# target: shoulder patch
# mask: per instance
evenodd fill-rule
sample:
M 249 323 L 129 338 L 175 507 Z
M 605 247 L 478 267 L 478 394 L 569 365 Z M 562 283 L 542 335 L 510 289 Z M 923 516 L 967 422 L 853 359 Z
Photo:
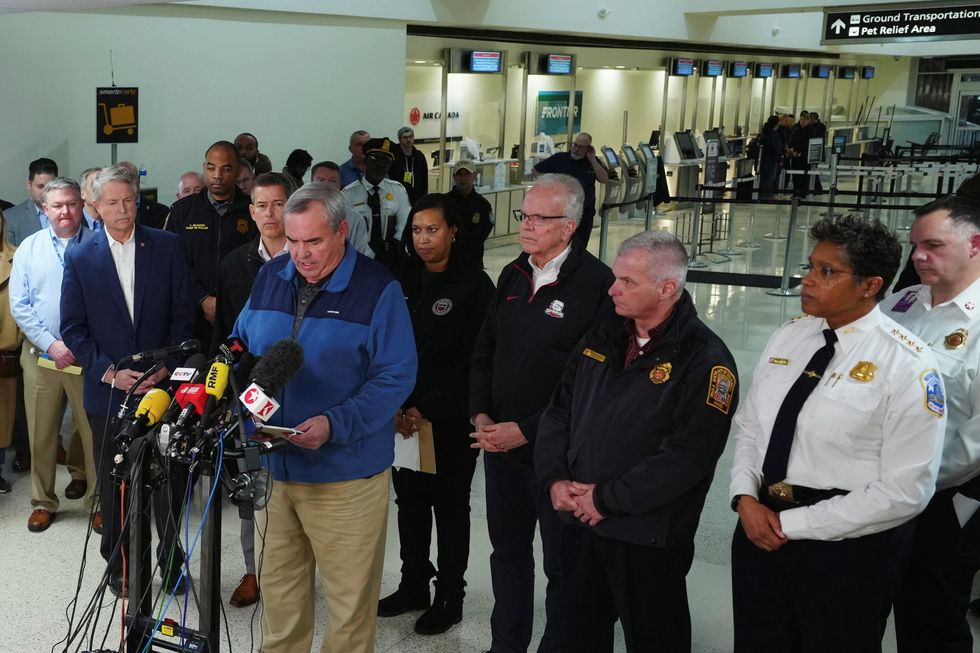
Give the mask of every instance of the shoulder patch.
M 923 344 L 909 333 L 901 329 L 896 328 L 892 328 L 889 332 L 892 337 L 903 344 L 908 349 L 917 353 L 922 353 L 926 347 Z
M 716 366 L 711 369 L 708 392 L 706 400 L 706 404 L 717 409 L 727 415 L 730 410 L 734 397 L 737 381 L 734 373 L 726 367 L 722 366 Z
M 920 382 L 923 388 L 925 396 L 925 406 L 927 410 L 935 415 L 939 418 L 943 417 L 945 413 L 945 399 L 940 374 L 934 369 L 927 369 L 920 375 Z

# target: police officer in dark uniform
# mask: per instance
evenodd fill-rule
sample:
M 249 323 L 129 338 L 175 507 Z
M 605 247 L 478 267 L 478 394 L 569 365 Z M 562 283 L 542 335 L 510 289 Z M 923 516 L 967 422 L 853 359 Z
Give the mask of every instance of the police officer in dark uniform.
M 257 231 L 249 212 L 250 198 L 236 186 L 239 170 L 239 153 L 234 143 L 219 140 L 206 150 L 203 172 L 206 188 L 199 193 L 180 199 L 172 206 L 167 228 L 178 235 L 192 272 L 191 292 L 198 309 L 195 329 L 196 337 L 203 343 L 210 343 L 216 316 L 216 300 L 221 262 L 228 253 L 252 240 Z
M 469 160 L 460 160 L 454 167 L 453 175 L 454 185 L 448 195 L 456 203 L 459 210 L 461 242 L 464 256 L 476 262 L 480 268 L 484 268 L 484 244 L 494 226 L 493 210 L 489 202 L 474 189 L 476 169 L 474 163 Z

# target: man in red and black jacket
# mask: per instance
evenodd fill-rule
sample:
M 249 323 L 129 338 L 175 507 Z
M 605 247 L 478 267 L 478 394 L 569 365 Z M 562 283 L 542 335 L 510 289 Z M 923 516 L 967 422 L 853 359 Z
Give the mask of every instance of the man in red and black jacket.
M 475 345 L 471 369 L 470 416 L 475 429 L 473 446 L 484 449 L 488 528 L 492 546 L 491 573 L 495 603 L 491 617 L 492 651 L 526 651 L 531 640 L 534 587 L 532 546 L 536 523 L 541 531 L 545 573 L 548 578 L 546 597 L 546 625 L 539 653 L 559 651 L 559 601 L 562 590 L 559 548 L 562 526 L 545 491 L 538 486 L 531 458 L 540 415 L 546 406 L 575 345 L 600 316 L 611 313 L 612 306 L 608 292 L 613 280 L 610 269 L 585 250 L 583 244 L 573 237 L 585 197 L 580 183 L 565 174 L 540 176 L 515 215 L 520 222 L 520 243 L 524 253 L 502 271 L 491 306 Z

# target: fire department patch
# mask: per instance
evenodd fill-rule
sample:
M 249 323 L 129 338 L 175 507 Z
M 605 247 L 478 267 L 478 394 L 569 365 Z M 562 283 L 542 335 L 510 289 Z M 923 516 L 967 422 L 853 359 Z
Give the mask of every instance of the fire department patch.
M 724 366 L 714 366 L 711 371 L 706 403 L 727 415 L 729 412 L 734 398 L 737 381 L 733 372 Z
M 649 373 L 649 380 L 655 384 L 661 384 L 669 380 L 672 369 L 672 364 L 668 362 L 656 365 Z

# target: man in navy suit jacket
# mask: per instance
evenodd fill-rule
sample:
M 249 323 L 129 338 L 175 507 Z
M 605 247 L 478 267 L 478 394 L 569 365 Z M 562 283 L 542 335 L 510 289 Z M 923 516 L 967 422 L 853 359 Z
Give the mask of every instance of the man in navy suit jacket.
M 47 218 L 41 210 L 41 198 L 43 189 L 48 182 L 58 176 L 58 167 L 55 161 L 48 158 L 39 158 L 29 163 L 29 174 L 27 182 L 27 186 L 30 196 L 27 200 L 5 211 L 5 215 L 7 223 L 7 239 L 16 247 L 30 235 L 48 226 Z
M 112 569 L 110 589 L 117 592 L 122 586 L 122 559 L 114 549 L 121 536 L 118 488 L 114 488 L 111 473 L 118 448 L 114 438 L 119 429 L 112 418 L 126 394 L 150 364 L 114 366 L 125 356 L 180 343 L 191 335 L 195 310 L 189 294 L 189 271 L 175 235 L 136 224 L 136 178 L 122 166 L 111 166 L 100 171 L 92 182 L 93 200 L 104 222 L 104 232 L 70 251 L 66 261 L 61 308 L 61 335 L 84 368 L 84 404 L 92 427 L 104 520 L 101 551 Z M 168 492 L 154 492 L 154 510 L 160 542 L 157 551 L 163 577 L 173 583 L 179 575 L 183 557 L 175 538 L 184 488 L 178 470 L 172 470 Z M 143 394 L 169 376 L 169 372 L 183 361 L 177 358 L 166 361 L 166 367 L 149 377 L 134 390 L 135 395 Z

